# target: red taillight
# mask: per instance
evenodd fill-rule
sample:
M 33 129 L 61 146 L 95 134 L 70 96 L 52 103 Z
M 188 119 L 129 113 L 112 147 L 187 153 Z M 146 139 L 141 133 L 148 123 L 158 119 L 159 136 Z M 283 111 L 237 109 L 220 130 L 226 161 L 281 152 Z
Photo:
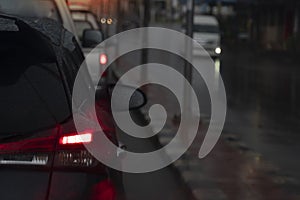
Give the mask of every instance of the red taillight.
M 87 144 L 91 143 L 93 141 L 93 137 L 94 131 L 89 130 L 81 132 L 71 131 L 70 132 L 72 133 L 68 133 L 69 131 L 64 130 L 66 131 L 62 131 L 61 135 L 58 141 L 58 145 L 56 149 L 55 159 L 54 166 L 57 167 L 86 168 L 84 169 L 96 167 L 98 164 L 97 160 L 87 151 L 84 145 Z
M 100 57 L 100 64 L 102 65 L 106 65 L 108 61 L 107 55 L 105 54 L 101 54 Z
M 55 166 L 60 167 L 90 167 L 95 166 L 96 162 L 96 161 L 90 153 L 85 149 L 84 145 L 92 142 L 93 138 L 94 131 L 86 130 L 88 131 L 78 132 L 74 131 L 70 131 L 74 133 L 61 133 L 61 137 L 59 138 L 56 155 L 55 156 Z
M 89 132 L 82 134 L 78 134 L 74 135 L 64 136 L 60 138 L 59 142 L 61 145 L 76 144 L 84 144 L 92 142 L 92 133 L 90 132 Z

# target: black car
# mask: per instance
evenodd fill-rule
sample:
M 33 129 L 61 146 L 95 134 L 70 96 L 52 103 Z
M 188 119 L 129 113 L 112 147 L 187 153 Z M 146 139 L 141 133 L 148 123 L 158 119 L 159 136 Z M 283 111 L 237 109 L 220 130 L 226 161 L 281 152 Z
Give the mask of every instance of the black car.
M 0 199 L 46 200 L 74 200 L 78 199 L 109 200 L 123 198 L 121 173 L 108 168 L 95 159 L 86 149 L 83 143 L 91 141 L 92 130 L 82 134 L 86 135 L 86 140 L 76 140 L 78 133 L 74 126 L 72 110 L 72 90 L 77 73 L 84 60 L 83 54 L 73 35 L 64 29 L 55 22 L 49 19 L 24 19 L 4 15 L 0 15 L 0 53 L 1 57 L 0 90 L 0 178 Z M 100 123 L 105 127 L 104 131 L 107 137 L 117 145 L 117 139 L 110 109 L 110 96 L 106 87 L 102 87 L 97 90 L 98 97 L 97 115 Z M 83 70 L 86 74 L 83 87 L 88 91 L 95 90 L 87 70 Z M 79 105 L 83 102 L 75 102 Z

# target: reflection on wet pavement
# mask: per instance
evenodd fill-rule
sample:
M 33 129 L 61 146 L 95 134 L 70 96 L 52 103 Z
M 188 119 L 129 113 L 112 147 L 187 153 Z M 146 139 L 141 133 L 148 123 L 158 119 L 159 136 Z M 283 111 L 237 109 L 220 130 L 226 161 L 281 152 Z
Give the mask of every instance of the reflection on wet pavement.
M 274 194 L 280 190 L 287 195 L 281 198 L 279 194 L 270 197 L 269 199 L 287 199 L 288 194 L 296 199 L 295 194 L 299 195 L 300 177 L 299 169 L 300 165 L 297 154 L 300 150 L 298 143 L 300 137 L 298 133 L 300 129 L 299 118 L 299 106 L 297 103 L 299 99 L 300 83 L 300 71 L 297 67 L 296 60 L 285 54 L 256 52 L 255 49 L 249 52 L 236 49 L 225 55 L 223 62 L 223 78 L 225 81 L 229 103 L 229 108 L 226 126 L 224 132 L 229 132 L 242 143 L 253 152 L 257 152 L 263 160 L 267 160 L 272 168 L 261 174 L 265 175 L 277 185 L 278 190 L 271 192 Z M 265 189 L 264 192 L 268 193 L 271 189 Z
M 204 117 L 196 139 L 190 148 L 174 165 L 196 198 L 203 200 L 238 200 L 243 199 L 248 200 L 278 200 L 287 199 L 295 200 L 299 199 L 300 177 L 300 163 L 296 152 L 300 152 L 300 146 L 298 146 L 300 125 L 298 117 L 300 113 L 297 103 L 300 97 L 296 91 L 300 89 L 300 73 L 295 62 L 290 59 L 286 60 L 284 55 L 279 56 L 275 53 L 264 53 L 253 49 L 230 47 L 224 48 L 224 54 L 221 59 L 215 61 L 215 72 L 221 71 L 225 84 L 228 97 L 228 110 L 226 124 L 221 139 L 213 150 L 205 159 L 199 160 L 198 155 L 209 122 L 210 104 L 206 89 L 200 76 L 194 73 L 193 86 L 200 101 L 201 113 Z M 143 112 L 147 119 L 147 111 L 152 104 L 158 103 L 163 104 L 168 113 L 167 123 L 162 131 L 158 136 L 161 144 L 166 145 L 174 136 L 176 132 L 179 118 L 172 118 L 179 112 L 178 105 L 173 95 L 164 88 L 155 86 L 148 86 L 142 89 L 146 92 L 149 101 Z M 184 62 L 180 59 L 158 52 L 151 52 L 150 61 L 154 63 L 158 57 L 165 64 L 170 66 L 182 73 Z M 129 55 L 127 63 L 132 62 L 131 66 L 139 64 L 139 61 L 130 58 L 139 57 L 136 55 Z M 217 85 L 220 80 L 215 76 L 214 81 Z M 163 181 L 168 184 L 168 179 Z

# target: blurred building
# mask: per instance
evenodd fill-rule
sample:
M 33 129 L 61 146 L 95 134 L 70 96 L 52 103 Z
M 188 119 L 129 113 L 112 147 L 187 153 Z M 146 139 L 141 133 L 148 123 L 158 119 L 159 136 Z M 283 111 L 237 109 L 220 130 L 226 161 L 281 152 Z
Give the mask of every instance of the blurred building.
M 150 0 L 151 2 L 151 17 L 152 21 L 162 21 L 175 20 L 179 18 L 180 14 L 179 0 Z
M 233 21 L 235 25 L 234 34 L 238 40 L 248 40 L 255 44 L 256 43 L 264 49 L 275 50 L 284 50 L 299 51 L 299 40 L 300 36 L 299 31 L 299 22 L 300 2 L 297 0 L 236 0 L 236 2 L 232 2 L 236 15 Z
M 208 14 L 217 16 L 221 23 L 221 28 L 225 36 L 229 40 L 239 40 L 250 41 L 254 44 L 257 44 L 264 49 L 277 50 L 286 50 L 300 52 L 300 33 L 299 29 L 300 23 L 299 17 L 300 11 L 300 0 L 195 0 L 196 4 L 195 11 L 196 14 Z M 180 0 L 181 5 L 184 7 L 186 0 Z
M 252 35 L 253 39 L 260 41 L 263 47 L 269 49 L 290 50 L 299 51 L 299 36 L 300 38 L 299 29 L 299 20 L 300 2 L 297 0 L 258 0 L 252 5 L 251 16 L 253 21 L 252 30 Z

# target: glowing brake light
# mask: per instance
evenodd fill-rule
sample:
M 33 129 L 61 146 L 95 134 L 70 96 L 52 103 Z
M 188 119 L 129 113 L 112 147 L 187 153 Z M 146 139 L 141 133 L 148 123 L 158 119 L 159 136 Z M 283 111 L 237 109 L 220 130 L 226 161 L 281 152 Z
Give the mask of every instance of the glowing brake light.
M 63 136 L 60 140 L 60 144 L 64 145 L 71 144 L 81 144 L 88 143 L 92 142 L 92 133 L 87 133 L 83 134 L 67 136 Z
M 80 133 L 76 133 L 61 136 L 59 139 L 59 144 L 57 147 L 57 152 L 55 155 L 55 164 L 53 164 L 57 167 L 88 167 L 88 168 L 97 166 L 98 164 L 97 160 L 87 151 L 83 145 L 84 144 L 88 144 L 92 142 L 93 140 L 93 133 L 95 132 L 91 131 L 88 130 Z
M 108 61 L 107 55 L 105 54 L 101 54 L 100 57 L 100 64 L 102 65 L 106 65 Z

